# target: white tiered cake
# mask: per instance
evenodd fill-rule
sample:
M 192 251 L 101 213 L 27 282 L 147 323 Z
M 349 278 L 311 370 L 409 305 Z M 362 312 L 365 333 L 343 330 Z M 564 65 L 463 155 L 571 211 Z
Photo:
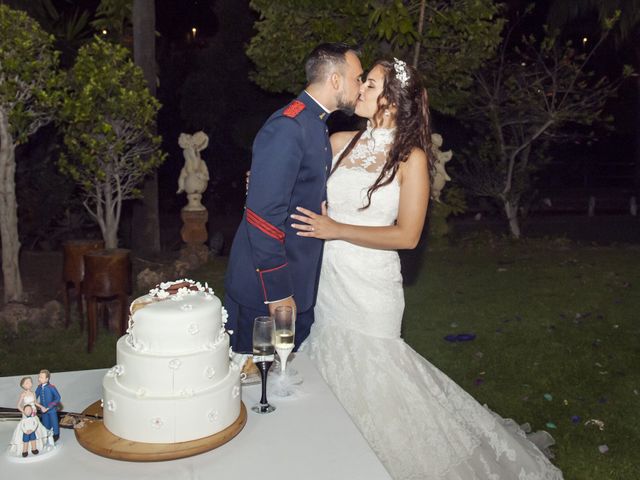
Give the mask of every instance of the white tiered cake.
M 132 302 L 128 333 L 117 341 L 117 365 L 110 369 L 103 379 L 103 411 L 105 427 L 116 436 L 132 441 L 150 443 L 172 443 L 189 441 L 213 435 L 234 423 L 240 414 L 240 373 L 238 365 L 230 362 L 229 337 L 225 330 L 226 312 L 211 289 L 189 280 L 164 283 Z

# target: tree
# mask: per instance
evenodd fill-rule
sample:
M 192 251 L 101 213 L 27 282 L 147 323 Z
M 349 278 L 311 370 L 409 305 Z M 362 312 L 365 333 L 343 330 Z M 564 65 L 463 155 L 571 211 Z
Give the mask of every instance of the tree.
M 636 72 L 640 70 L 640 3 L 636 0 L 554 0 L 549 11 L 548 18 L 550 25 L 560 28 L 565 27 L 573 22 L 582 21 L 590 15 L 596 13 L 600 30 L 604 31 L 608 30 L 608 19 L 616 15 L 620 18 L 613 30 L 616 45 L 620 50 L 630 48 L 633 52 L 633 65 Z M 635 80 L 636 99 L 635 106 L 636 115 L 635 128 L 636 135 L 635 150 L 635 181 L 636 187 L 640 188 L 640 75 L 636 75 Z
M 437 0 L 433 1 L 411 0 L 404 2 L 396 0 L 286 0 L 275 2 L 267 0 L 251 0 L 251 6 L 261 14 L 255 26 L 257 32 L 248 45 L 247 53 L 257 67 L 251 78 L 264 89 L 275 92 L 286 91 L 296 94 L 304 85 L 304 73 L 301 66 L 306 55 L 320 42 L 342 41 L 362 46 L 364 64 L 370 64 L 374 58 L 396 56 L 412 61 L 418 53 L 418 68 L 424 73 L 433 108 L 444 113 L 452 113 L 461 107 L 468 98 L 469 88 L 473 81 L 472 72 L 494 55 L 504 23 L 498 16 L 499 6 L 490 0 Z M 420 14 L 424 7 L 424 24 Z
M 155 42 L 156 38 L 155 21 L 155 0 L 133 0 L 132 20 L 133 28 L 133 43 L 134 63 L 142 69 L 148 87 L 152 95 L 156 97 L 156 57 Z M 144 181 L 142 199 L 133 205 L 133 227 L 132 248 L 154 253 L 159 253 L 161 249 L 160 240 L 160 229 L 158 199 L 158 182 L 156 170 Z
M 84 206 L 99 225 L 107 248 L 117 248 L 117 235 L 123 201 L 136 197 L 139 193 L 138 187 L 144 176 L 152 172 L 163 161 L 164 155 L 158 150 L 162 139 L 154 134 L 156 115 L 160 107 L 159 103 L 149 92 L 142 71 L 130 60 L 130 53 L 127 49 L 96 37 L 93 41 L 80 49 L 76 62 L 70 73 L 68 94 L 64 101 L 62 112 L 64 140 L 68 153 L 60 158 L 60 166 L 63 172 L 71 176 L 81 187 L 85 197 Z
M 95 17 L 91 24 L 94 28 L 100 32 L 106 32 L 105 36 L 117 43 L 127 43 L 126 40 L 130 31 L 133 13 L 133 0 L 101 0 L 96 10 Z
M 605 77 L 595 78 L 593 73 L 586 70 L 587 63 L 604 38 L 600 40 L 588 54 L 578 53 L 571 43 L 560 43 L 556 34 L 548 33 L 540 41 L 532 36 L 523 38 L 519 45 L 514 48 L 511 36 L 515 24 L 507 36 L 496 58 L 475 74 L 476 81 L 473 98 L 465 112 L 477 135 L 472 154 L 467 153 L 464 171 L 458 177 L 475 195 L 492 198 L 501 205 L 508 221 L 511 235 L 520 238 L 520 209 L 522 197 L 531 189 L 531 175 L 547 161 L 546 149 L 552 143 L 583 140 L 593 136 L 593 127 L 608 120 L 602 113 L 606 102 L 617 90 L 622 80 L 611 82 Z
M 54 51 L 53 45 L 54 39 L 43 31 L 38 24 L 24 13 L 0 4 L 0 92 L 0 234 L 2 238 L 2 266 L 4 282 L 4 301 L 24 301 L 24 296 L 19 267 L 20 243 L 18 233 L 18 222 L 15 186 L 15 150 L 18 145 L 27 141 L 28 137 L 53 119 L 54 112 L 59 98 L 57 94 L 60 78 L 57 72 L 58 64 L 58 53 Z

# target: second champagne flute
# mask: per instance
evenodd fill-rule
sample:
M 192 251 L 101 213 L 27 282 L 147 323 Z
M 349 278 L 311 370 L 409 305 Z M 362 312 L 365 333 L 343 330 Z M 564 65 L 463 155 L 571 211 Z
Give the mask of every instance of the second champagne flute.
M 295 319 L 292 307 L 288 306 L 280 306 L 275 309 L 275 349 L 280 359 L 281 367 L 281 375 L 285 377 L 287 360 L 294 347 L 295 329 Z

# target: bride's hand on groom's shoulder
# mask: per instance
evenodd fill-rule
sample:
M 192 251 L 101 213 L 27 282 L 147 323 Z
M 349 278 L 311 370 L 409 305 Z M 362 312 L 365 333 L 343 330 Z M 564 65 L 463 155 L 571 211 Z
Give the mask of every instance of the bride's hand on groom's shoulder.
M 301 207 L 295 207 L 299 214 L 292 214 L 291 217 L 298 222 L 291 225 L 294 229 L 298 230 L 297 235 L 307 237 L 330 240 L 339 238 L 339 232 L 340 224 L 329 217 L 327 213 L 326 201 L 321 204 L 321 215 Z

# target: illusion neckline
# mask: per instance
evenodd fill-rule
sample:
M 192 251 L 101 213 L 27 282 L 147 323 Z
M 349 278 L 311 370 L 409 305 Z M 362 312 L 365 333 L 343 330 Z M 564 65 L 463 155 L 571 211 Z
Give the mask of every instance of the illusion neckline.
M 374 127 L 370 121 L 367 123 L 367 127 L 363 135 L 365 138 L 369 138 L 375 141 L 381 140 L 385 143 L 390 143 L 393 139 L 396 129 L 396 127 L 387 128 L 383 127 Z

